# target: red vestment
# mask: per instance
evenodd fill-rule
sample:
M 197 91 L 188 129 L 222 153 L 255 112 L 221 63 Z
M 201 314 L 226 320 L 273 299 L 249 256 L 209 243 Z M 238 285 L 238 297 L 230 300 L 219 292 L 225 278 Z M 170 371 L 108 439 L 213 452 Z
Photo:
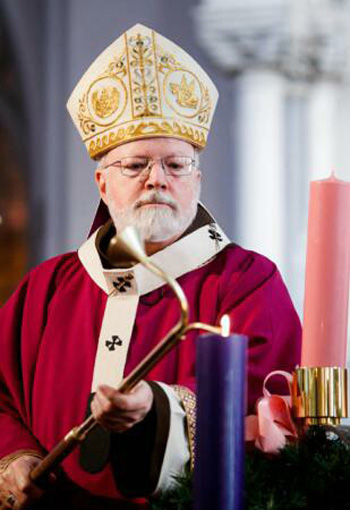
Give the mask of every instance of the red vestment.
M 52 449 L 72 427 L 84 420 L 90 391 L 96 352 L 107 296 L 91 278 L 74 251 L 49 260 L 30 272 L 0 312 L 0 458 L 20 449 Z M 218 325 L 222 314 L 230 314 L 232 331 L 249 335 L 248 384 L 249 411 L 253 410 L 255 401 L 261 396 L 262 382 L 269 372 L 276 369 L 291 371 L 300 360 L 300 323 L 282 279 L 274 264 L 262 256 L 230 244 L 211 261 L 183 275 L 178 279 L 188 299 L 191 310 L 190 319 Z M 125 374 L 129 373 L 167 333 L 179 317 L 178 305 L 172 292 L 166 285 L 140 297 L 126 363 Z M 191 332 L 149 374 L 147 379 L 182 385 L 195 391 L 195 333 Z M 82 470 L 78 460 L 79 453 L 75 450 L 62 464 L 69 478 L 94 494 L 118 498 L 118 493 L 109 465 L 97 474 L 90 474 Z

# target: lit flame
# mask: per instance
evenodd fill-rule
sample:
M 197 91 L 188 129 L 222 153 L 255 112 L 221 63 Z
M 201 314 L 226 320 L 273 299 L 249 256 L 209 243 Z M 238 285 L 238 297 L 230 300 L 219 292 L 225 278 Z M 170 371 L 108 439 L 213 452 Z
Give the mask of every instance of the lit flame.
M 228 337 L 230 334 L 230 319 L 229 315 L 223 315 L 223 316 L 220 321 L 221 333 L 223 337 Z

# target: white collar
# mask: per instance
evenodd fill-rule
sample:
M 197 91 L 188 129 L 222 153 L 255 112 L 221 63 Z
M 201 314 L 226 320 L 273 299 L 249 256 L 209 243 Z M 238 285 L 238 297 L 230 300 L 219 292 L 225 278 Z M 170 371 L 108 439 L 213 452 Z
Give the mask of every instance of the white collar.
M 168 273 L 171 277 L 176 278 L 204 265 L 231 242 L 213 219 L 213 222 L 203 226 L 156 253 L 151 256 L 151 261 Z M 154 290 L 165 284 L 164 280 L 156 276 L 139 263 L 130 268 L 108 269 L 104 268 L 96 246 L 97 229 L 79 249 L 78 254 L 80 261 L 94 282 L 108 295 L 117 289 L 121 295 L 134 294 L 141 296 Z

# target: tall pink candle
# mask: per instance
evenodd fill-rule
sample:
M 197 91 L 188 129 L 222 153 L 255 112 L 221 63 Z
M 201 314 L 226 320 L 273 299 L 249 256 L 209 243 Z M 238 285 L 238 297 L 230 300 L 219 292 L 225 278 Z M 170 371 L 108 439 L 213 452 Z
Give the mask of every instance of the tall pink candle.
M 346 182 L 336 179 L 333 174 L 329 179 L 311 182 L 309 206 L 308 237 L 306 267 L 304 317 L 301 367 L 334 366 L 344 367 L 346 363 L 349 281 L 350 257 L 350 182 Z

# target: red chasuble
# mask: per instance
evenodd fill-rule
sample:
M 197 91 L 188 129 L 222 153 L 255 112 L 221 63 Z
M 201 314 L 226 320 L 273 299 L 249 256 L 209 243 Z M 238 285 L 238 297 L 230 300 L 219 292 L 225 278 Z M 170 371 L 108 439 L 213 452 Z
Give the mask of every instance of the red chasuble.
M 92 385 L 96 353 L 107 301 L 107 293 L 94 281 L 76 252 L 59 256 L 44 263 L 30 272 L 0 312 L 0 458 L 20 449 L 51 450 L 71 428 L 84 420 Z M 274 264 L 262 256 L 230 243 L 205 263 L 181 275 L 178 279 L 189 301 L 191 321 L 201 321 L 218 326 L 222 314 L 230 314 L 232 331 L 249 335 L 249 374 L 248 385 L 249 411 L 253 410 L 255 401 L 261 396 L 263 379 L 271 371 L 277 369 L 292 370 L 300 358 L 300 323 L 282 279 Z M 178 319 L 180 310 L 173 294 L 167 286 L 162 286 L 140 295 L 127 353 L 124 374 L 127 375 L 168 332 Z M 192 332 L 153 369 L 147 379 L 185 386 L 195 391 L 195 333 Z M 69 478 L 93 494 L 117 498 L 119 494 L 109 464 L 98 474 L 88 474 L 79 466 L 79 451 L 74 451 L 62 464 Z M 212 226 L 208 233 L 208 239 L 221 239 Z M 199 245 L 195 243 L 192 248 L 195 255 Z M 121 315 L 115 314 L 115 326 Z M 190 238 L 185 246 L 192 247 Z

